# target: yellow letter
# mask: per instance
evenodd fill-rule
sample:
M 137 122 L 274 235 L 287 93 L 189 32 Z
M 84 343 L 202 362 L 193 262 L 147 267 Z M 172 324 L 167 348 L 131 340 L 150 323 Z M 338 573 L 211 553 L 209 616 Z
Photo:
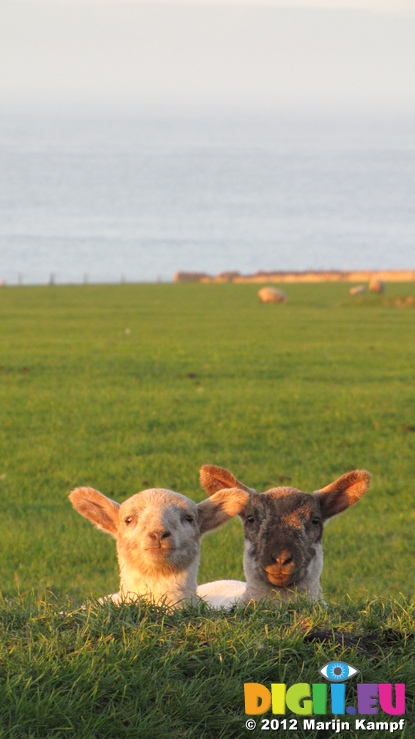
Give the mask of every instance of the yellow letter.
M 271 684 L 272 704 L 272 710 L 273 714 L 285 714 L 285 706 L 286 688 L 286 684 Z

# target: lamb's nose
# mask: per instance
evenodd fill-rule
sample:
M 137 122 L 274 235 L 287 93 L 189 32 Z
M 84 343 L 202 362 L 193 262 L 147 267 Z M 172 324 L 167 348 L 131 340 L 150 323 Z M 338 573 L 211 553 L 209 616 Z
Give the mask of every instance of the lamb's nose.
M 165 539 L 171 536 L 171 532 L 168 531 L 163 529 L 158 529 L 152 531 L 148 533 L 149 538 L 159 545 L 163 539 Z
M 288 550 L 282 550 L 275 559 L 276 563 L 281 567 L 289 565 L 293 560 L 292 553 Z

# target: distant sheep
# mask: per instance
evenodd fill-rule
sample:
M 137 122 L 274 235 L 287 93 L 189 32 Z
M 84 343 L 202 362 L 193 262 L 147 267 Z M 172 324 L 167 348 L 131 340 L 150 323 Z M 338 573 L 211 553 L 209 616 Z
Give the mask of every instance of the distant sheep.
M 204 533 L 217 527 L 238 513 L 244 501 L 244 496 L 239 489 L 220 491 L 198 504 L 181 494 L 166 489 L 149 489 L 136 494 L 120 504 L 89 487 L 83 487 L 73 490 L 69 497 L 75 509 L 97 527 L 115 538 L 120 572 L 120 592 L 107 597 L 117 603 L 123 600 L 135 600 L 139 595 L 158 603 L 163 603 L 180 608 L 195 597 L 197 586 L 197 573 L 200 556 L 200 540 Z
M 372 278 L 370 281 L 369 286 L 369 290 L 376 293 L 381 294 L 385 291 L 385 283 L 381 280 L 377 278 Z
M 260 289 L 258 293 L 258 297 L 261 302 L 270 303 L 276 303 L 287 302 L 288 298 L 284 292 L 276 288 L 272 287 L 265 287 Z
M 232 490 L 239 488 L 245 496 L 245 502 L 239 514 L 243 522 L 245 535 L 244 564 L 246 583 L 239 581 L 217 581 L 199 586 L 198 594 L 216 607 L 221 606 L 228 607 L 237 602 L 246 602 L 278 597 L 284 601 L 292 600 L 298 593 L 311 601 L 322 600 L 323 596 L 320 580 L 323 567 L 322 535 L 324 523 L 358 501 L 368 489 L 371 475 L 365 471 L 357 470 L 345 474 L 329 485 L 311 494 L 305 493 L 291 487 L 277 487 L 260 494 L 240 483 L 228 470 L 205 464 L 200 473 L 202 485 L 210 495 L 214 495 L 216 491 L 227 487 Z
M 365 285 L 360 285 L 352 288 L 349 290 L 351 296 L 359 295 L 365 293 L 367 289 Z

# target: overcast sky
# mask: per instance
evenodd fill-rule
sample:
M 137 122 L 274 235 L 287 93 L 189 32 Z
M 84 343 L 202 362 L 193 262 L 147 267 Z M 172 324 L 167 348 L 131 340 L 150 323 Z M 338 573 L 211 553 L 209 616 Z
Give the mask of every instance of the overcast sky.
M 277 0 L 212 2 L 196 0 L 154 2 L 131 0 L 0 0 L 0 106 L 6 110 L 35 106 L 39 109 L 86 111 L 105 108 L 118 113 L 166 108 L 188 111 L 199 110 L 230 111 L 240 108 L 255 111 L 364 112 L 415 113 L 415 0 L 290 0 L 288 5 Z

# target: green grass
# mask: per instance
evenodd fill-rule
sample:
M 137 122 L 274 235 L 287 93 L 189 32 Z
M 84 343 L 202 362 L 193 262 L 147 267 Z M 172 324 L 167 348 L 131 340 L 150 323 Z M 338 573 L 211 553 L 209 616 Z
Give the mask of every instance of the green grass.
M 258 682 L 270 688 L 271 683 L 323 682 L 318 671 L 327 662 L 340 659 L 359 669 L 364 682 L 404 682 L 406 686 L 406 728 L 391 735 L 412 739 L 414 728 L 413 717 L 415 687 L 414 604 L 407 601 L 375 600 L 360 608 L 346 600 L 341 606 L 324 607 L 303 602 L 283 606 L 278 614 L 265 605 L 238 610 L 233 613 L 213 612 L 204 605 L 171 614 L 144 604 L 120 607 L 91 605 L 85 610 L 68 610 L 64 616 L 50 597 L 45 601 L 27 598 L 1 603 L 0 673 L 2 688 L 0 703 L 0 721 L 6 737 L 124 737 L 188 739 L 195 737 L 206 739 L 257 736 L 274 736 L 307 739 L 328 739 L 339 735 L 333 732 L 302 731 L 302 717 L 298 721 L 298 731 L 262 732 L 260 715 L 255 732 L 245 730 L 244 682 Z M 356 732 L 352 729 L 341 734 L 341 739 L 390 736 L 383 731 Z M 356 678 L 347 683 L 347 704 L 356 705 Z M 341 631 L 347 646 L 325 640 L 331 630 Z M 382 713 L 375 720 L 397 720 Z M 313 628 L 314 639 L 307 639 Z
M 97 609 L 61 619 L 57 615 L 67 597 L 73 605 L 118 588 L 115 543 L 74 512 L 66 497 L 73 486 L 90 485 L 120 501 L 144 487 L 165 486 L 200 500 L 205 496 L 198 483 L 198 468 L 205 463 L 221 464 L 257 490 L 285 482 L 310 492 L 327 484 L 350 468 L 367 468 L 373 475 L 372 487 L 360 503 L 331 523 L 324 535 L 325 564 L 322 583 L 329 609 L 311 617 L 334 625 L 349 613 L 347 629 L 364 633 L 367 607 L 378 619 L 373 628 L 385 628 L 404 607 L 413 635 L 413 606 L 401 605 L 414 591 L 415 517 L 413 485 L 415 466 L 415 308 L 396 308 L 390 298 L 415 294 L 415 285 L 389 285 L 386 298 L 370 294 L 351 300 L 346 284 L 285 285 L 290 301 L 285 305 L 260 305 L 256 298 L 258 285 L 140 285 L 0 289 L 0 584 L 6 600 L 1 611 L 9 626 L 4 634 L 14 655 L 1 670 L 13 688 L 0 699 L 5 727 L 19 726 L 14 735 L 27 737 L 30 721 L 67 736 L 79 701 L 86 707 L 82 736 L 123 736 L 121 706 L 128 706 L 124 735 L 141 705 L 142 736 L 163 736 L 172 711 L 172 736 L 244 736 L 241 691 L 248 678 L 247 655 L 231 660 L 236 642 L 255 634 L 271 628 L 275 644 L 269 658 L 286 667 L 291 682 L 324 664 L 327 649 L 304 641 L 298 633 L 287 652 L 278 652 L 285 616 L 272 616 L 263 608 L 230 616 L 206 613 L 164 617 L 149 611 Z M 242 531 L 237 519 L 204 539 L 199 580 L 242 576 Z M 186 725 L 179 706 L 188 706 L 180 692 L 189 683 L 175 685 L 172 669 L 182 670 L 181 648 L 184 662 L 195 652 L 189 702 L 193 712 Z M 390 644 L 378 661 L 375 682 L 393 682 L 404 652 Z M 152 696 L 145 708 L 129 681 L 135 671 L 143 674 Z M 265 684 L 271 674 L 260 652 L 254 674 Z M 72 686 L 73 714 L 65 709 L 65 686 Z M 209 669 L 198 679 L 198 647 Z M 58 605 L 42 605 L 46 589 L 52 591 Z M 110 696 L 117 675 L 126 694 Z M 217 659 L 222 638 L 229 671 Z M 154 643 L 154 659 L 146 664 L 146 642 Z M 231 671 L 229 698 L 219 701 Z M 202 647 L 197 645 L 202 629 L 209 637 Z M 366 683 L 374 663 L 364 663 Z M 100 729 L 98 707 L 107 730 Z M 368 597 L 377 607 L 362 606 Z M 334 644 L 330 653 L 343 654 Z M 97 697 L 91 695 L 96 677 Z M 121 625 L 130 624 L 121 638 Z M 358 654 L 345 660 L 355 664 Z M 102 712 L 104 695 L 109 707 Z

